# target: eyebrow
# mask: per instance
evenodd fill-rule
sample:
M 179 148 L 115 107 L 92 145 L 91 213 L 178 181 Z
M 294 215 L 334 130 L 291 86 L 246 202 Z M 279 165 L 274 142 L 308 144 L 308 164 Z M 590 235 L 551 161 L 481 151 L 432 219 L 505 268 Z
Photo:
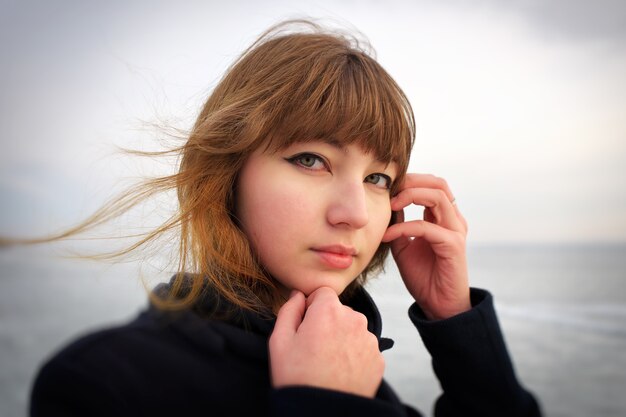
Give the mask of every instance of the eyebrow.
M 348 151 L 347 147 L 334 137 L 327 137 L 329 138 L 322 139 L 322 142 L 326 143 L 332 146 L 345 153 L 347 155 Z M 381 158 L 377 155 L 375 155 L 375 160 L 383 164 L 387 167 L 391 164 L 395 162 L 396 161 L 392 160 L 387 161 Z M 376 154 L 376 153 L 372 151 L 371 154 Z
M 330 137 L 328 138 L 323 140 L 323 142 L 328 144 L 332 146 L 345 153 L 348 153 L 348 150 L 346 146 L 342 144 L 339 140 L 334 137 Z

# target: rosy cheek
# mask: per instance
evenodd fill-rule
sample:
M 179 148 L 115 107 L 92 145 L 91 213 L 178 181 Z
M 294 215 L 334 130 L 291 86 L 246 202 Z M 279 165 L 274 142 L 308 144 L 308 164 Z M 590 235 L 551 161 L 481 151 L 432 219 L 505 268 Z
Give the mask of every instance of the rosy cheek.
M 272 234 L 276 242 L 282 239 L 294 239 L 293 233 L 303 228 L 303 225 L 310 224 L 314 220 L 310 214 L 314 208 L 314 203 L 309 196 L 299 190 L 294 190 L 293 187 L 283 187 L 279 188 L 267 188 L 259 197 L 258 201 L 259 211 L 253 214 L 253 221 L 261 222 L 263 226 L 264 232 Z
M 270 197 L 272 201 L 268 210 L 270 210 L 275 221 L 279 222 L 284 221 L 288 221 L 290 217 L 296 215 L 300 207 L 303 203 L 299 197 L 288 193 L 283 194 L 275 194 Z

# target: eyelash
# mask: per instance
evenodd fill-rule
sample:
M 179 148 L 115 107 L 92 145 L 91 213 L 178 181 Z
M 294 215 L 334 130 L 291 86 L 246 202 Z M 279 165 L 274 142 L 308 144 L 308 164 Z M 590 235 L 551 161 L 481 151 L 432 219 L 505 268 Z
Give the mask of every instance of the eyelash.
M 320 169 L 312 168 L 315 164 L 315 162 L 321 162 L 326 170 L 330 171 L 327 163 L 324 158 L 318 155 L 311 153 L 301 153 L 285 159 L 291 163 L 304 169 L 312 171 L 317 171 Z M 365 179 L 364 182 L 369 178 L 373 177 L 382 178 L 385 180 L 385 187 L 378 187 L 386 190 L 390 190 L 392 185 L 392 180 L 388 175 L 380 173 L 369 174 Z M 308 166 L 301 161 L 305 158 L 311 158 L 315 160 L 312 166 Z M 367 182 L 376 185 L 377 181 L 373 182 Z
M 378 173 L 374 173 L 376 174 L 371 174 L 366 177 L 366 180 L 371 177 L 376 176 L 385 179 L 385 186 L 380 188 L 384 188 L 386 190 L 390 190 L 392 185 L 392 181 L 390 177 L 384 174 Z M 375 186 L 375 183 L 371 183 L 374 184 Z
M 309 153 L 303 153 L 292 156 L 286 160 L 293 164 L 308 170 L 315 171 L 319 170 L 306 165 L 300 162 L 305 158 L 311 158 L 322 163 L 324 168 L 327 170 L 329 170 L 328 164 L 326 162 L 321 156 L 315 154 Z

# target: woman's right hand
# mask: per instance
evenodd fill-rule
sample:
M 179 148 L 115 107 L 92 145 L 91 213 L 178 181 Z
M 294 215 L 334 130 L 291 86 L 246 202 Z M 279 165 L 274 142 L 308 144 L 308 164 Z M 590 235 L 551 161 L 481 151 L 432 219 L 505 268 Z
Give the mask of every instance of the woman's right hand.
M 379 350 L 377 337 L 367 330 L 367 320 L 364 315 L 355 311 L 341 303 L 335 291 L 327 287 L 316 289 L 306 300 L 303 292 L 293 291 L 289 299 L 281 308 L 278 314 L 275 327 L 269 341 L 269 349 L 272 384 L 275 388 L 290 386 L 310 386 L 346 392 L 362 396 L 373 398 L 381 382 L 384 370 L 384 358 Z

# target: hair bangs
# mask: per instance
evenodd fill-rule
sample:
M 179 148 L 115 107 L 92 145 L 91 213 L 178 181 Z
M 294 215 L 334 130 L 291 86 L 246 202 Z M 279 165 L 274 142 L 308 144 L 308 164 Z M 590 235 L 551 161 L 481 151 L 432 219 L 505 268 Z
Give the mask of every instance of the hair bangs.
M 407 98 L 399 87 L 380 65 L 364 53 L 350 49 L 338 54 L 334 50 L 316 55 L 307 65 L 306 75 L 282 86 L 293 93 L 287 97 L 279 92 L 268 106 L 272 109 L 281 108 L 280 120 L 264 120 L 275 127 L 266 139 L 266 146 L 271 152 L 286 147 L 294 143 L 320 140 L 342 145 L 357 144 L 383 162 L 397 164 L 401 177 L 407 169 L 415 134 L 415 128 L 412 110 Z M 271 115 L 273 111 L 265 111 L 264 115 Z

